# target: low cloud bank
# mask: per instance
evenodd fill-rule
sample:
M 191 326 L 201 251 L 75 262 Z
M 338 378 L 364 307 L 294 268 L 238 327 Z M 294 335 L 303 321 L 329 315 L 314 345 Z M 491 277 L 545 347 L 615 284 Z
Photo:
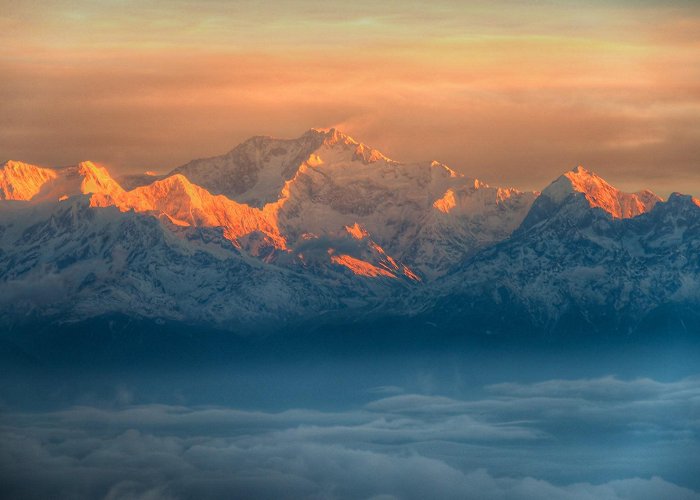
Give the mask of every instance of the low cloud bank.
M 5 413 L 0 419 L 0 493 L 6 498 L 314 498 L 645 499 L 700 499 L 691 479 L 700 466 L 698 441 L 700 400 L 700 379 L 690 378 L 668 383 L 645 379 L 628 381 L 607 377 L 593 380 L 553 380 L 531 384 L 501 384 L 484 387 L 484 397 L 472 401 L 420 394 L 402 394 L 399 387 L 371 392 L 372 396 L 394 394 L 349 410 L 333 412 L 299 408 L 280 412 L 248 411 L 230 408 L 124 404 L 109 408 L 77 407 L 45 413 Z

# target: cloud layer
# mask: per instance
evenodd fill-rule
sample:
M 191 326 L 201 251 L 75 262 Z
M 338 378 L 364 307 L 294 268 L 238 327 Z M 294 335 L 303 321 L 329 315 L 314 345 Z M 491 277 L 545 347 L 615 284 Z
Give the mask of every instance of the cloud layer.
M 280 412 L 247 411 L 228 408 L 120 404 L 111 408 L 77 407 L 46 413 L 5 413 L 1 419 L 0 486 L 4 495 L 26 498 L 231 498 L 342 498 L 619 499 L 700 499 L 697 483 L 700 379 L 692 378 L 666 383 L 647 379 L 627 380 L 608 377 L 590 380 L 554 380 L 530 384 L 499 384 L 486 387 L 482 398 L 466 400 L 431 395 L 402 394 L 399 387 L 383 388 L 371 392 L 393 394 L 346 411 L 289 410 Z

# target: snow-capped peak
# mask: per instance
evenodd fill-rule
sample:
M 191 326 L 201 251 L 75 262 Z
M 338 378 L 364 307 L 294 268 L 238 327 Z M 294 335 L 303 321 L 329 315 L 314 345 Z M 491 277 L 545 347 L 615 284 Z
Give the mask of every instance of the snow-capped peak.
M 339 147 L 353 152 L 354 159 L 367 163 L 373 163 L 382 160 L 388 162 L 394 162 L 379 151 L 356 140 L 352 137 L 335 128 L 331 128 L 327 130 L 319 129 L 312 129 L 306 133 L 314 134 L 318 134 L 322 140 L 322 145 L 330 148 Z
M 112 196 L 120 194 L 124 191 L 120 185 L 112 178 L 107 169 L 90 161 L 82 161 L 74 168 L 81 179 L 80 190 L 80 194 L 103 194 Z
M 313 128 L 308 131 L 307 134 L 316 134 L 322 137 L 325 144 L 330 145 L 341 143 L 348 145 L 358 145 L 359 143 L 355 139 L 335 128 L 332 127 L 327 129 L 317 128 Z
M 282 197 L 285 184 L 293 179 L 304 166 L 318 167 L 330 163 L 343 163 L 348 166 L 381 162 L 395 163 L 380 152 L 359 142 L 336 129 L 332 128 L 328 130 L 311 129 L 295 139 L 280 139 L 267 136 L 257 136 L 247 140 L 224 155 L 196 160 L 173 170 L 169 175 L 179 173 L 184 175 L 192 182 L 205 188 L 213 194 L 222 194 L 236 201 L 260 208 L 269 203 L 274 203 Z
M 634 193 L 626 193 L 617 189 L 596 174 L 579 165 L 570 171 L 562 175 L 546 188 L 542 193 L 543 198 L 547 199 L 556 204 L 562 203 L 572 195 L 581 193 L 591 207 L 600 208 L 616 219 L 630 218 L 650 211 L 661 198 L 647 190 Z
M 38 194 L 46 183 L 57 177 L 56 170 L 41 167 L 31 164 L 19 161 L 9 160 L 0 167 L 0 200 L 21 200 L 26 201 L 31 199 Z
M 72 196 L 83 194 L 101 194 L 114 196 L 123 191 L 120 185 L 113 179 L 105 168 L 90 161 L 84 161 L 74 166 L 59 168 L 44 168 L 22 162 L 7 161 L 0 171 L 0 199 L 7 199 L 38 202 L 60 200 Z

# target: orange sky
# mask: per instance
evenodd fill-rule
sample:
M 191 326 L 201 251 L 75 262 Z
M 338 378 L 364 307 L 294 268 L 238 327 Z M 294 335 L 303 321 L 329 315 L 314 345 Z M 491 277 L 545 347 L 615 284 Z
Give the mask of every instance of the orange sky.
M 560 173 L 580 163 L 627 189 L 652 188 L 664 195 L 674 189 L 700 195 L 700 3 L 696 1 L 627 1 L 437 2 L 323 1 L 231 2 L 222 0 L 143 2 L 132 0 L 106 1 L 0 1 L 0 160 L 15 159 L 56 166 L 90 158 L 122 171 L 167 170 L 196 157 L 222 154 L 250 135 L 298 136 L 307 128 L 335 126 L 400 161 L 439 159 L 457 170 L 492 183 L 540 189 Z

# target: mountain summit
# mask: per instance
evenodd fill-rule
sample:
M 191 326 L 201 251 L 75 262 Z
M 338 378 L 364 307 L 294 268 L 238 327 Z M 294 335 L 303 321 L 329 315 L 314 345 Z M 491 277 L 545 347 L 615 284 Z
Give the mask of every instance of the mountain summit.
M 29 200 L 36 196 L 47 182 L 57 177 L 56 170 L 44 168 L 38 166 L 22 162 L 10 160 L 4 163 L 0 171 L 0 200 Z
M 646 190 L 635 193 L 626 193 L 614 187 L 598 175 L 579 165 L 572 170 L 563 174 L 545 188 L 530 210 L 520 229 L 524 230 L 544 221 L 567 219 L 573 219 L 592 216 L 591 210 L 598 211 L 606 217 L 610 217 L 614 219 L 628 219 L 649 212 L 662 199 L 650 191 Z
M 568 196 L 580 192 L 591 207 L 600 208 L 615 218 L 629 218 L 648 212 L 661 198 L 647 190 L 634 193 L 626 193 L 616 189 L 599 176 L 579 165 L 571 171 L 562 175 L 543 191 L 542 195 L 556 203 L 563 202 Z
M 312 129 L 295 139 L 281 139 L 265 136 L 252 137 L 224 155 L 192 161 L 171 171 L 168 175 L 183 174 L 194 183 L 200 185 L 214 194 L 222 194 L 237 201 L 261 208 L 266 204 L 277 201 L 286 182 L 291 181 L 304 164 L 318 166 L 331 158 L 336 161 L 341 158 L 348 161 L 358 160 L 364 163 L 372 163 L 380 160 L 389 161 L 384 155 L 335 129 L 326 131 Z

